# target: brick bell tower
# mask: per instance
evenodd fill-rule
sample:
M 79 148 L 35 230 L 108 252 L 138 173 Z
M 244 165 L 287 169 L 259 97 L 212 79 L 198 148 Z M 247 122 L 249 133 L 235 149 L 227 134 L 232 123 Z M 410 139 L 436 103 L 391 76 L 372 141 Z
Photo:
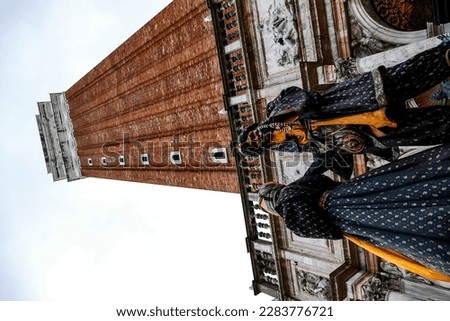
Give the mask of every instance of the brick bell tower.
M 230 192 L 239 192 L 236 168 L 232 154 L 227 116 L 223 111 L 223 89 L 212 23 L 208 21 L 209 11 L 205 0 L 175 0 L 64 93 L 50 94 L 49 102 L 38 102 L 39 114 L 36 116 L 48 172 L 53 175 L 54 180 L 65 179 L 69 181 L 86 177 L 95 177 Z

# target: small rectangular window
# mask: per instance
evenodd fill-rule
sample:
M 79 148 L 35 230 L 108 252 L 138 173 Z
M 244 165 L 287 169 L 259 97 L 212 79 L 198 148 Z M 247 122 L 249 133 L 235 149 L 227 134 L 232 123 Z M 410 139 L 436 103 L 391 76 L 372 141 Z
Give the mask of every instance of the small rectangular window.
M 87 160 L 89 166 L 93 166 L 93 162 L 92 158 L 88 158 L 88 162 Z
M 170 154 L 170 159 L 171 163 L 175 165 L 179 165 L 183 163 L 182 162 L 181 153 L 178 151 L 172 151 Z
M 147 153 L 143 154 L 140 155 L 141 164 L 144 165 L 149 165 L 149 158 Z
M 119 162 L 119 165 L 123 165 L 121 166 L 125 165 L 125 157 L 122 155 L 121 154 L 118 158 Z
M 106 157 L 102 157 L 101 160 L 101 165 L 103 166 L 107 166 L 107 162 Z
M 228 163 L 227 151 L 226 148 L 212 148 L 210 151 L 210 155 L 213 162 L 218 163 Z

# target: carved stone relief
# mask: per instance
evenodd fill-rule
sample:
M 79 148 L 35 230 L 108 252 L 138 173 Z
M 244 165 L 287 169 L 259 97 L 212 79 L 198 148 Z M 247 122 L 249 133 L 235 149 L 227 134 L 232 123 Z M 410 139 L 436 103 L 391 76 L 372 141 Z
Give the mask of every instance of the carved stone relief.
M 386 295 L 388 291 L 387 287 L 381 279 L 377 277 L 370 277 L 366 283 L 362 285 L 362 289 L 364 294 L 364 299 L 367 301 L 385 301 Z
M 272 74 L 284 71 L 298 65 L 299 60 L 298 37 L 292 4 L 288 1 L 262 0 L 257 1 L 259 16 L 259 23 L 258 28 L 262 39 L 267 69 L 268 74 Z
M 367 301 L 401 300 L 428 300 L 431 298 L 438 299 L 445 299 L 445 296 L 438 291 L 444 291 L 441 284 L 437 284 L 427 279 L 406 270 L 386 261 L 380 261 L 379 266 L 379 272 L 370 277 L 361 287 L 363 294 L 363 299 Z M 422 293 L 414 291 L 414 287 L 417 287 L 418 285 L 422 285 Z M 432 289 L 437 287 L 436 291 Z
M 361 287 L 365 301 L 385 301 L 387 296 L 389 292 L 393 292 L 400 293 L 400 276 L 392 274 L 386 273 L 378 273 L 368 279 Z
M 352 57 L 345 59 L 339 59 L 335 61 L 336 73 L 337 82 L 341 82 L 358 74 L 357 65 L 357 59 L 368 56 L 394 48 L 398 46 L 398 44 L 390 43 L 380 40 L 375 36 L 366 28 L 362 26 L 354 16 L 350 12 L 351 41 Z
M 357 69 L 356 58 L 352 58 L 342 59 L 340 58 L 335 61 L 336 73 L 336 82 L 338 83 L 344 81 L 353 77 L 357 75 L 358 73 Z
M 371 32 L 360 25 L 356 19 L 352 16 L 350 17 L 351 27 L 351 45 L 354 58 L 360 58 L 364 57 L 387 50 L 396 47 L 396 45 L 391 43 L 386 42 L 376 38 Z
M 329 279 L 319 276 L 309 272 L 302 271 L 297 269 L 297 279 L 300 292 L 303 292 L 300 294 L 306 294 L 314 297 L 322 301 L 328 301 L 332 300 L 332 295 L 330 283 Z
M 402 278 L 411 278 L 426 284 L 432 284 L 432 282 L 422 277 L 397 266 L 392 263 L 385 261 L 381 261 L 380 264 L 380 268 L 385 272 L 391 275 L 396 276 Z
M 426 30 L 410 31 L 406 31 L 396 30 L 388 25 L 380 19 L 376 12 L 374 12 L 369 0 L 347 0 L 350 13 L 364 29 L 370 31 L 370 37 L 384 41 L 388 43 L 403 44 L 407 44 L 416 42 L 426 38 Z

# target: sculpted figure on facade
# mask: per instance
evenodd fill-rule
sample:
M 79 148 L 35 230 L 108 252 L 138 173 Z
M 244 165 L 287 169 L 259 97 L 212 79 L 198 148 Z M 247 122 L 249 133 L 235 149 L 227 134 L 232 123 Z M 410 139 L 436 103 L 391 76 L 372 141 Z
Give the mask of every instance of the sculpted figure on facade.
M 298 36 L 295 23 L 292 6 L 288 1 L 279 3 L 275 2 L 268 7 L 268 12 L 264 15 L 259 27 L 265 35 L 266 41 L 269 41 L 269 54 L 273 54 L 278 66 L 287 67 L 297 65 L 299 60 L 298 43 Z
M 339 58 L 335 60 L 336 76 L 336 82 L 339 83 L 349 79 L 357 75 L 358 73 L 356 65 L 356 58 L 349 58 L 345 59 Z
M 372 277 L 364 284 L 362 286 L 363 293 L 366 301 L 384 301 L 388 290 L 386 285 L 382 280 L 382 279 L 375 276 L 373 277 Z
M 381 261 L 380 264 L 380 268 L 385 272 L 391 275 L 393 275 L 402 278 L 408 278 L 417 280 L 421 282 L 429 285 L 434 283 L 429 280 L 416 274 L 410 272 L 403 268 L 399 267 L 394 264 L 390 262 L 385 261 Z
M 332 300 L 331 289 L 329 280 L 323 277 L 307 272 L 298 269 L 298 278 L 297 276 L 299 286 L 301 291 L 316 297 L 320 300 L 324 301 L 328 300 Z
M 354 57 L 359 58 L 364 57 L 384 51 L 396 47 L 395 44 L 388 43 L 374 37 L 373 36 L 370 31 L 361 26 L 354 17 L 350 17 L 351 27 L 351 38 L 352 36 L 351 44 L 353 55 Z

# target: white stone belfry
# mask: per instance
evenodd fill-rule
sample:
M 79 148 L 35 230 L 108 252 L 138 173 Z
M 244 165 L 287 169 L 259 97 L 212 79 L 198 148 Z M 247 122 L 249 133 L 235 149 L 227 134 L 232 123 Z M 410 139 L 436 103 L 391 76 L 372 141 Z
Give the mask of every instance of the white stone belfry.
M 40 134 L 42 146 L 48 173 L 51 173 L 54 181 L 65 179 L 71 181 L 83 178 L 81 171 L 81 166 L 77 151 L 77 146 L 75 138 L 68 104 L 64 93 L 54 93 L 50 95 L 50 101 L 42 102 L 38 102 L 39 115 L 36 115 L 37 122 Z

